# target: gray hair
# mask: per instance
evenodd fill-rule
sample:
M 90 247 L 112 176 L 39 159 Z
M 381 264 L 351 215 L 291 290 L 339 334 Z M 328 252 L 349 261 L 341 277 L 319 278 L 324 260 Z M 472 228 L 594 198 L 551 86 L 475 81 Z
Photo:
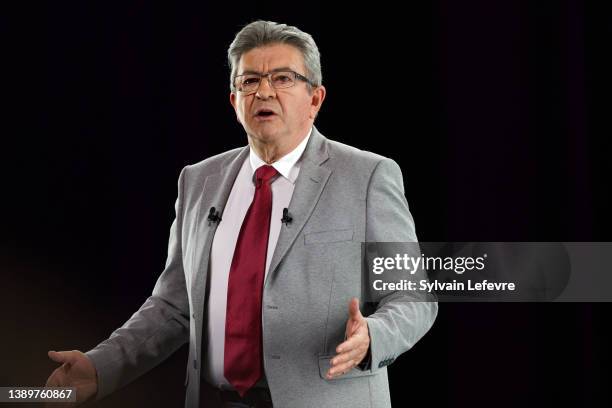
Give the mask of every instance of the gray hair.
M 230 90 L 235 91 L 233 83 L 236 73 L 238 64 L 243 54 L 258 47 L 274 44 L 287 44 L 296 47 L 302 54 L 306 71 L 305 75 L 314 87 L 322 85 L 322 78 L 320 58 L 320 54 L 317 46 L 311 35 L 302 31 L 294 26 L 290 26 L 269 21 L 258 20 L 249 24 L 244 27 L 237 33 L 235 38 L 228 48 L 228 61 L 231 73 L 230 78 Z M 308 84 L 310 91 L 313 88 Z

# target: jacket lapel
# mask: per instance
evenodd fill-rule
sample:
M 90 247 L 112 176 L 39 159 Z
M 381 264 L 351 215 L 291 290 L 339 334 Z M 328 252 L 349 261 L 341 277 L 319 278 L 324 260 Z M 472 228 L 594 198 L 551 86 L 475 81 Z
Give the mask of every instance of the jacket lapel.
M 249 152 L 248 145 L 240 151 L 238 155 L 228 159 L 223 165 L 220 172 L 211 175 L 206 178 L 203 187 L 196 222 L 195 237 L 196 241 L 193 264 L 195 265 L 194 274 L 191 287 L 194 310 L 198 317 L 202 313 L 205 294 L 205 284 L 207 277 L 211 246 L 218 223 L 209 223 L 208 218 L 210 208 L 214 206 L 222 218 L 224 209 L 232 187 L 240 169 Z
M 313 132 L 301 159 L 301 166 L 288 209 L 293 220 L 290 224 L 283 224 L 265 281 L 264 287 L 275 273 L 280 263 L 306 223 L 312 212 L 331 174 L 332 170 L 321 166 L 328 158 L 326 138 L 313 126 Z

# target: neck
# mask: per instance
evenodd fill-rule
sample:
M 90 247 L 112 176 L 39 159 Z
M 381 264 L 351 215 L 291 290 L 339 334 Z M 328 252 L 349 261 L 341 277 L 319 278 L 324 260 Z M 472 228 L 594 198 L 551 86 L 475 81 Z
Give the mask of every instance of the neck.
M 284 140 L 266 141 L 262 141 L 258 139 L 248 136 L 250 146 L 261 159 L 268 164 L 272 164 L 296 148 L 308 135 L 307 129 L 289 140 Z

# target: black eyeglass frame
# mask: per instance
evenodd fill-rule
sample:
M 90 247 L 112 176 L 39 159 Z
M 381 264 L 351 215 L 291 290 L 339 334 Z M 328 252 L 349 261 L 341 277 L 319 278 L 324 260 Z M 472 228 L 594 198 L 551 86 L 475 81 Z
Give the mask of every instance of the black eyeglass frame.
M 271 77 L 272 75 L 280 73 L 289 73 L 294 74 L 295 78 L 307 83 L 309 86 L 316 87 L 307 77 L 296 72 L 291 70 L 282 70 L 280 71 L 272 71 L 264 74 L 254 73 L 249 73 L 235 76 L 232 82 L 235 89 L 242 94 L 249 94 L 256 93 L 260 85 L 263 78 L 267 78 L 268 81 L 271 87 L 275 89 L 286 89 L 295 86 L 295 79 L 293 84 L 287 87 L 276 88 L 273 84 Z M 246 76 L 253 76 L 258 75 L 260 79 L 258 85 L 254 90 L 250 91 L 243 91 L 239 89 L 236 85 L 236 79 Z

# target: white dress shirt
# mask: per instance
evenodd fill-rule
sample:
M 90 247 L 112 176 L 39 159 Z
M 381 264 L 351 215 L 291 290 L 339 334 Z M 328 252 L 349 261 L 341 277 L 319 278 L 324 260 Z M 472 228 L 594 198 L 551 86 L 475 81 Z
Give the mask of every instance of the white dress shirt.
M 224 376 L 224 349 L 228 280 L 235 247 L 243 220 L 255 194 L 254 173 L 259 167 L 266 164 L 251 148 L 249 156 L 244 162 L 237 176 L 222 214 L 222 220 L 217 227 L 213 240 L 209 268 L 209 294 L 207 312 L 207 347 L 205 358 L 204 376 L 211 385 L 225 389 L 233 389 Z M 266 277 L 280 232 L 283 209 L 288 208 L 294 189 L 295 182 L 298 176 L 300 167 L 300 159 L 312 132 L 312 127 L 307 136 L 296 148 L 271 165 L 281 174 L 271 182 L 272 196 L 272 208 L 265 271 Z

